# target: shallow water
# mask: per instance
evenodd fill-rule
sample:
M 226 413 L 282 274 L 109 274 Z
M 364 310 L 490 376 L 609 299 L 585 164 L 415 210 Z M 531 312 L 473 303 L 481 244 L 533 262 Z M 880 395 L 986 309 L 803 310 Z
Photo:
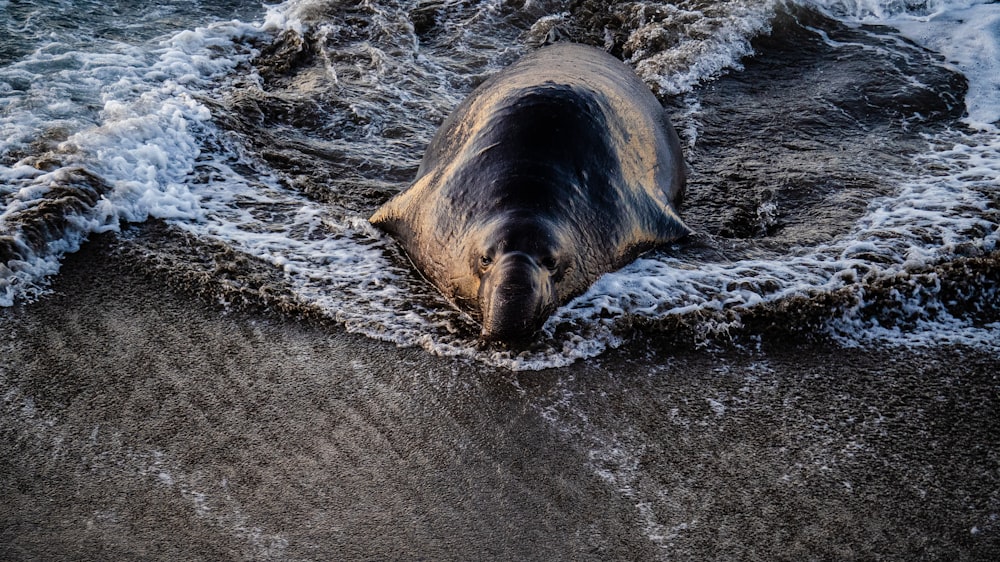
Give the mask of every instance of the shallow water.
M 127 2 L 97 4 L 81 18 L 78 3 L 5 1 L 0 6 L 8 39 L 0 49 L 0 306 L 31 300 L 44 293 L 63 256 L 96 232 L 123 230 L 143 254 L 222 302 L 249 290 L 281 310 L 324 316 L 366 336 L 521 370 L 564 365 L 639 337 L 692 346 L 747 345 L 776 334 L 833 339 L 844 345 L 923 345 L 944 341 L 995 349 L 998 335 L 997 257 L 1000 136 L 997 127 L 998 62 L 988 54 L 1000 43 L 1000 4 L 982 2 L 750 2 L 434 1 L 314 2 L 299 0 L 268 8 L 251 3 L 162 3 L 152 12 Z M 367 225 L 370 213 L 411 181 L 424 148 L 440 122 L 477 83 L 555 35 L 602 46 L 630 63 L 672 112 L 692 175 L 680 213 L 697 234 L 606 276 L 549 320 L 538 343 L 521 352 L 481 347 L 472 321 L 452 308 L 414 271 L 391 239 Z M 126 226 L 154 219 L 166 221 L 172 242 L 150 244 Z M 182 259 L 200 251 L 234 254 L 223 283 L 206 261 Z

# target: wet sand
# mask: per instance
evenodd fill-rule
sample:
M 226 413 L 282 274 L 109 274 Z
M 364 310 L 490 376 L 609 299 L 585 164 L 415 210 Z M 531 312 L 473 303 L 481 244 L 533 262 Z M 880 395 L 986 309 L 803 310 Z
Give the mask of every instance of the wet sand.
M 235 311 L 179 289 L 164 273 L 109 251 L 115 239 L 103 236 L 68 258 L 51 294 L 28 306 L 0 310 L 0 560 L 659 560 L 994 560 L 1000 544 L 1000 357 L 956 348 L 913 350 L 848 350 L 804 342 L 761 342 L 760 349 L 697 350 L 643 341 L 564 369 L 515 374 L 348 334 L 335 326 L 250 307 Z

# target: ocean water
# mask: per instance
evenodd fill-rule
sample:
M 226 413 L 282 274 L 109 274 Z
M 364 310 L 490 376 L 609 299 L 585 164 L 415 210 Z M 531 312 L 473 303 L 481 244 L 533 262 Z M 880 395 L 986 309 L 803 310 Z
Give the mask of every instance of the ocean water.
M 155 251 L 185 255 L 192 243 L 245 256 L 246 269 L 272 269 L 297 310 L 327 317 L 353 332 L 442 355 L 458 355 L 516 370 L 563 366 L 639 338 L 693 346 L 744 345 L 790 334 L 853 346 L 918 346 L 953 343 L 1000 351 L 1000 253 L 1000 3 L 985 1 L 759 1 L 377 0 L 358 2 L 294 0 L 275 5 L 246 2 L 108 2 L 0 1 L 0 307 L 30 302 L 44 295 L 62 260 L 95 233 L 114 231 L 127 240 L 138 225 L 157 220 L 172 235 Z M 367 217 L 384 201 L 407 186 L 437 125 L 480 81 L 555 36 L 603 47 L 632 66 L 671 111 L 685 148 L 691 178 L 680 213 L 697 234 L 601 278 L 590 290 L 556 312 L 531 349 L 513 350 L 483 347 L 472 320 L 449 306 L 411 267 L 393 240 L 367 224 Z M 172 267 L 188 279 L 213 272 L 202 262 L 177 259 Z M 253 282 L 236 270 L 230 287 Z M 224 302 L 226 287 L 205 283 Z

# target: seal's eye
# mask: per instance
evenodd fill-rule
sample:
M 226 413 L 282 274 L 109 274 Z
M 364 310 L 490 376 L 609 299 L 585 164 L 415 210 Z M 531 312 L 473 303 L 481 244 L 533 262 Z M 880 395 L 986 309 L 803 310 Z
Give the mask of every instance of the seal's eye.
M 488 267 L 493 263 L 493 259 L 490 257 L 485 255 L 480 257 L 480 267 L 484 268 L 484 269 Z
M 548 256 L 541 259 L 541 265 L 551 271 L 555 271 L 558 265 L 555 258 L 551 256 Z

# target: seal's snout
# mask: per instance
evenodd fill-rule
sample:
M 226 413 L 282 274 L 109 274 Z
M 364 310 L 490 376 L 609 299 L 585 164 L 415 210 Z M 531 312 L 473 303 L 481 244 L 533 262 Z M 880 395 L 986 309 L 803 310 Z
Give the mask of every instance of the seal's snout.
M 554 306 L 554 293 L 549 271 L 527 254 L 518 252 L 504 255 L 493 264 L 488 272 L 484 275 L 480 289 L 480 302 L 482 314 L 482 327 L 481 338 L 486 341 L 508 343 L 518 343 L 529 339 L 540 327 Z

